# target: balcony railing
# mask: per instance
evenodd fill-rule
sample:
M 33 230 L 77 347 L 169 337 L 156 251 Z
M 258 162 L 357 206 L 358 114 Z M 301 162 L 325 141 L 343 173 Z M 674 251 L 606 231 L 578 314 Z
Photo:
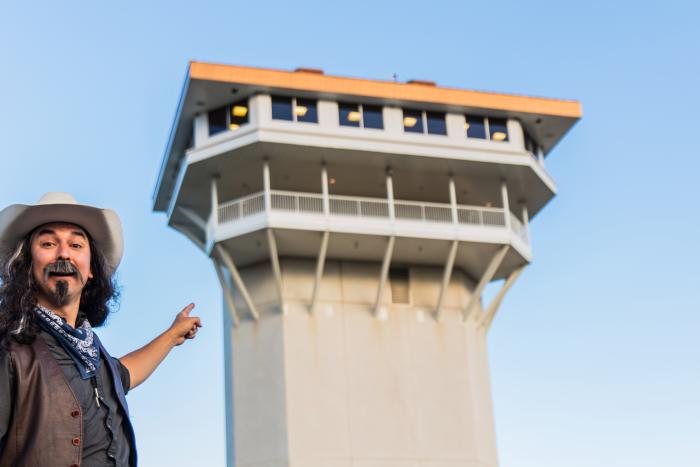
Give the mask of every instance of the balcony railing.
M 329 216 L 357 217 L 367 219 L 390 219 L 389 202 L 385 199 L 330 195 L 328 200 Z M 394 205 L 394 217 L 396 221 L 406 221 L 449 224 L 453 222 L 452 209 L 449 204 L 395 200 Z M 323 194 L 270 190 L 270 204 L 272 210 L 311 214 L 324 215 Z M 222 224 L 263 212 L 265 208 L 265 192 L 259 192 L 241 198 L 220 204 L 218 212 L 218 221 Z M 499 208 L 457 205 L 457 223 L 464 225 L 499 227 L 506 227 L 505 209 Z M 510 212 L 510 228 L 526 242 L 528 242 L 526 226 Z

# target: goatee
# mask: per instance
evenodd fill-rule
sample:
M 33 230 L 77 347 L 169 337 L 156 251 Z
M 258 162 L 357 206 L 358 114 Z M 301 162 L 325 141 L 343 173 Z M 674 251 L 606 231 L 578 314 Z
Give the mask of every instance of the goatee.
M 69 287 L 67 281 L 57 281 L 55 291 L 53 295 L 54 301 L 57 306 L 61 307 L 67 303 Z

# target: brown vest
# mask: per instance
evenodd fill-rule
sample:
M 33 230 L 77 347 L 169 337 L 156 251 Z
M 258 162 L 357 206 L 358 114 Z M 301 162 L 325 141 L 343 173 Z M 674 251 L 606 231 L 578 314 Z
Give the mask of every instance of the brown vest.
M 76 467 L 80 465 L 82 450 L 82 410 L 62 370 L 52 355 L 43 339 L 37 337 L 32 345 L 20 345 L 13 341 L 9 350 L 15 378 L 15 389 L 12 419 L 6 438 L 4 448 L 0 454 L 0 467 Z

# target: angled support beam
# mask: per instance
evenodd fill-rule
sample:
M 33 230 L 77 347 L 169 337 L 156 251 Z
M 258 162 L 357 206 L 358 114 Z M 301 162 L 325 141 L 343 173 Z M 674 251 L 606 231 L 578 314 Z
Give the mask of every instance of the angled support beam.
M 170 224 L 177 229 L 176 230 L 180 232 L 184 235 L 198 247 L 204 251 L 205 251 L 205 244 L 194 235 L 188 228 L 189 227 L 182 224 L 175 223 Z
M 393 251 L 395 240 L 395 236 L 390 236 L 388 242 L 383 259 L 380 275 L 380 279 L 374 308 L 373 313 L 375 317 L 378 315 L 379 309 L 384 288 L 387 280 L 389 268 Z
M 206 233 L 207 227 L 206 221 L 199 216 L 196 212 L 189 208 L 179 206 L 175 208 L 176 211 L 184 216 L 196 226 Z
M 311 303 L 309 311 L 313 314 L 315 310 L 318 299 L 322 277 L 324 272 L 326 256 L 330 232 L 324 231 L 322 239 L 320 249 L 317 261 L 314 285 Z
M 232 290 L 222 271 L 222 266 L 219 261 L 214 258 L 212 258 L 215 270 L 222 289 L 227 306 L 227 309 L 232 323 L 234 327 L 238 325 L 239 319 L 235 305 Z
M 240 292 L 254 320 L 259 321 L 259 314 L 236 267 L 231 257 L 221 245 L 218 242 L 214 247 L 219 258 L 227 268 L 231 274 L 234 283 Z
M 493 278 L 498 268 L 507 254 L 509 247 L 508 245 L 504 245 L 500 249 L 492 258 L 477 286 L 473 292 L 466 306 L 463 311 L 463 319 L 466 321 L 479 301 L 482 293 L 485 287 Z
M 435 311 L 435 319 L 439 320 L 447 291 L 453 270 L 455 260 L 459 242 L 455 239 L 452 243 L 445 266 L 442 283 L 438 300 Z
M 496 296 L 489 305 L 480 323 L 485 330 L 488 331 L 499 308 L 507 292 L 524 270 L 525 266 L 522 266 L 511 273 L 508 277 Z
M 267 230 L 267 236 L 270 253 L 271 264 L 278 292 L 278 296 L 281 310 L 284 309 L 282 277 L 276 241 L 273 230 L 269 228 Z

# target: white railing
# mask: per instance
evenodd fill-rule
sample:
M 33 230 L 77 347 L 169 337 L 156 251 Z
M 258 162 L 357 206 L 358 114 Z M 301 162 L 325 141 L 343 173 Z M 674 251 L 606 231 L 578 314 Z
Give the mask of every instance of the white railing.
M 259 213 L 264 211 L 264 192 L 259 192 L 234 200 L 219 205 L 219 210 L 218 214 L 219 224 L 232 221 L 254 214 Z
M 329 195 L 329 215 L 334 216 L 344 216 L 364 218 L 390 218 L 389 203 L 385 199 Z M 449 204 L 395 200 L 394 205 L 394 215 L 396 220 L 436 223 L 452 223 L 452 210 Z M 311 193 L 270 190 L 270 209 L 309 214 L 324 215 L 323 194 Z M 259 192 L 235 200 L 220 204 L 218 214 L 220 224 L 265 211 L 264 192 Z M 503 208 L 457 205 L 457 224 L 505 227 L 505 217 Z M 527 229 L 515 215 L 509 213 L 512 230 L 527 242 Z

